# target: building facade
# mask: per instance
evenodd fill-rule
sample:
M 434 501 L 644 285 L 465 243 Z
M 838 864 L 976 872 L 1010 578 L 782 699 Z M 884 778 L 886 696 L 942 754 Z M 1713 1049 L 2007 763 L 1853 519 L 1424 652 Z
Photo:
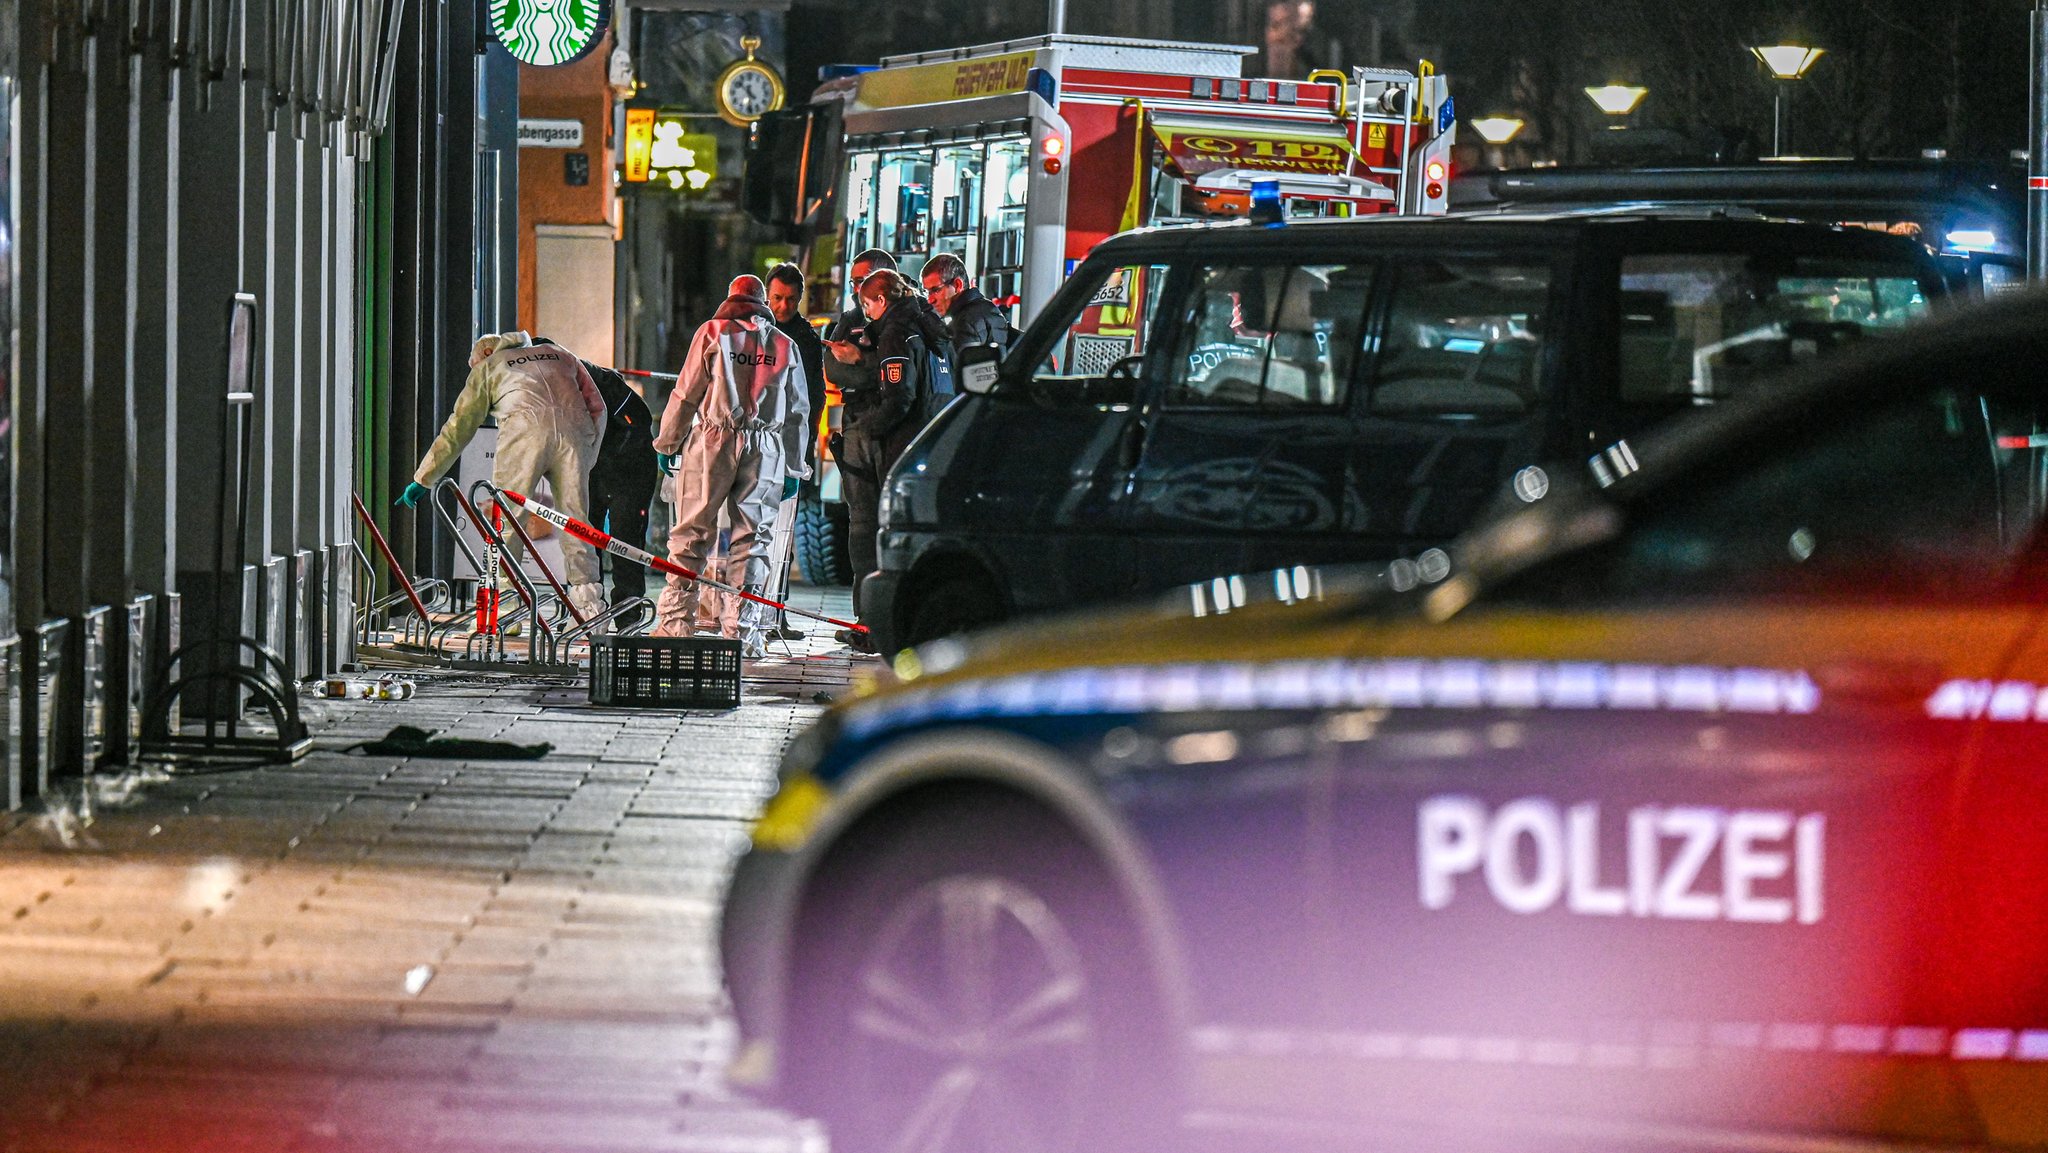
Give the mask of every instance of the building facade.
M 475 222 L 486 73 L 471 6 L 399 0 L 0 0 L 0 86 L 16 113 L 1 129 L 0 336 L 6 407 L 0 630 L 8 719 L 0 808 L 21 806 L 61 778 L 131 758 L 144 713 L 180 647 L 179 676 L 227 659 L 208 640 L 245 636 L 278 654 L 280 680 L 319 674 L 349 657 L 354 592 L 383 577 L 356 560 L 353 495 L 381 509 L 391 473 L 438 423 L 481 310 Z M 406 518 L 386 519 L 410 562 L 434 543 Z M 206 697 L 185 697 L 187 716 L 216 707 Z

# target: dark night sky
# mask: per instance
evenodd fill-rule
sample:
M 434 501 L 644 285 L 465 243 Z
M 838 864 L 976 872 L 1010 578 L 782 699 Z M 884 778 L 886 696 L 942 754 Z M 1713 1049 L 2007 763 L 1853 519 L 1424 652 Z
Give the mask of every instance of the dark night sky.
M 1792 94 L 1795 150 L 1813 154 L 1918 155 L 1923 148 L 1947 148 L 1952 155 L 2002 158 L 2025 143 L 2027 15 L 2023 0 L 1596 0 L 1320 0 L 1306 53 L 1310 62 L 1411 64 L 1425 52 L 1441 66 L 1465 116 L 1510 111 L 1530 121 L 1523 158 L 1575 159 L 1603 125 L 1581 88 L 1618 79 L 1651 88 L 1634 124 L 1705 149 L 1736 141 L 1769 142 L 1773 88 L 1745 51 L 1748 45 L 1795 38 L 1830 50 Z M 789 74 L 799 99 L 824 63 L 874 61 L 883 55 L 1035 35 L 1045 29 L 1045 7 L 1029 0 L 798 0 L 787 20 Z M 1249 43 L 1264 35 L 1264 0 L 1069 0 L 1070 32 Z

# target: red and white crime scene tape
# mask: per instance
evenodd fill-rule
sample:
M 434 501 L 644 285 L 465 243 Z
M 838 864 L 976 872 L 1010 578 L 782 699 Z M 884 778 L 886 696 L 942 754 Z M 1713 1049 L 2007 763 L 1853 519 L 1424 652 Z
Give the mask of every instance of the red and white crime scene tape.
M 700 574 L 673 562 L 622 542 L 582 521 L 513 491 L 500 490 L 504 496 L 535 516 L 603 551 L 662 573 L 698 582 L 749 601 L 861 633 L 870 631 L 861 624 L 790 606 Z
M 494 542 L 486 542 L 486 561 L 484 579 L 480 581 L 477 589 L 476 628 L 477 633 L 496 635 L 500 630 L 499 614 L 500 610 L 499 584 L 502 560 L 498 545 Z M 494 505 L 492 528 L 502 532 L 503 524 L 501 511 Z

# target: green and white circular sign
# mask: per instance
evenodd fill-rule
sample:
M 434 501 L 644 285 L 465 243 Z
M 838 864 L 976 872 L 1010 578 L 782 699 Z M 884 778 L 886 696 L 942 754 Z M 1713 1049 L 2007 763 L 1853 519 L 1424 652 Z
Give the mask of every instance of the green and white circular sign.
M 490 0 L 488 14 L 492 34 L 515 58 L 529 65 L 549 66 L 570 63 L 587 53 L 601 38 L 609 22 L 611 0 Z

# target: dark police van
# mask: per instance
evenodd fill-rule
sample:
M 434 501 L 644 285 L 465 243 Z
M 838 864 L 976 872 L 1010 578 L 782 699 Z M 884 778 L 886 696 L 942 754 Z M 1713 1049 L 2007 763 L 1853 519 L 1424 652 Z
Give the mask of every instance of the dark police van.
M 1913 323 L 1944 292 L 1942 275 L 1925 247 L 1897 236 L 1784 222 L 1694 216 L 1527 215 L 1481 219 L 1386 219 L 1142 231 L 1112 238 L 1088 258 L 993 374 L 966 354 L 966 395 L 923 431 L 890 475 L 883 497 L 879 571 L 864 580 L 859 605 L 884 651 L 1025 614 L 1146 594 L 1222 574 L 1415 556 L 1461 532 L 1530 463 L 1589 455 L 1677 412 L 1740 392 L 1756 377 Z
M 1856 227 L 1910 237 L 1940 254 L 1943 268 L 1964 292 L 1989 296 L 2025 286 L 2026 172 L 2022 165 L 1987 161 L 1801 158 L 1744 164 L 1631 167 L 1549 167 L 1478 171 L 1455 177 L 1448 192 L 1453 211 L 1464 213 L 1553 213 L 1563 210 L 1645 211 L 1684 208 Z

